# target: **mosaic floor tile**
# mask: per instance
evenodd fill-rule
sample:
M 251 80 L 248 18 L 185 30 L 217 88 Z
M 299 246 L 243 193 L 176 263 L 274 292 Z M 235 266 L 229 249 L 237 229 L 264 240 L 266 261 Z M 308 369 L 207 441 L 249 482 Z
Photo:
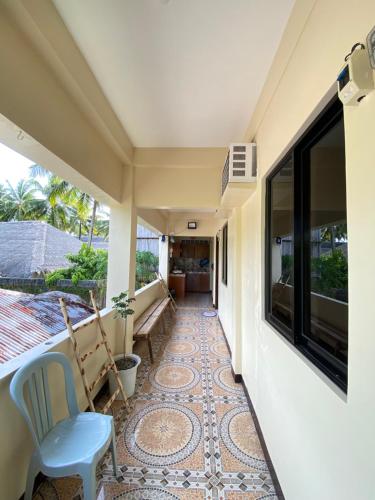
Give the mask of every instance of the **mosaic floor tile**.
M 141 463 L 153 466 L 169 466 L 182 461 L 193 453 L 200 441 L 202 433 L 199 419 L 192 410 L 185 406 L 173 403 L 159 403 L 145 406 L 142 410 L 129 419 L 124 432 L 124 439 L 128 452 Z
M 168 319 L 166 332 L 155 332 L 152 339 L 155 363 L 151 366 L 146 343 L 136 343 L 135 352 L 141 356 L 142 362 L 138 370 L 135 395 L 130 399 L 130 411 L 126 416 L 120 402 L 116 404 L 116 412 L 121 412 L 122 417 L 117 426 L 117 451 L 120 477 L 114 477 L 109 454 L 98 468 L 98 500 L 158 500 L 223 499 L 238 500 L 277 500 L 271 478 L 263 454 L 242 386 L 235 383 L 232 374 L 228 349 L 217 317 L 204 317 L 202 313 L 210 309 L 209 296 L 205 294 L 190 294 L 179 306 L 174 316 Z M 66 478 L 57 480 L 45 480 L 34 495 L 34 500 L 80 500 L 82 496 L 81 480 L 76 478 Z

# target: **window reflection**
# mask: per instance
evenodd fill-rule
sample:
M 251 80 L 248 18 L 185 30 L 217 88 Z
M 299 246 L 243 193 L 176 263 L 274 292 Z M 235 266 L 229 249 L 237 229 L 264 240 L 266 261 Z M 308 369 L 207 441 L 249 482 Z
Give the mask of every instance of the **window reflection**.
M 294 255 L 293 246 L 293 166 L 290 158 L 271 180 L 271 278 L 272 282 L 271 295 L 271 311 L 274 318 L 281 322 L 289 328 L 292 328 L 293 320 L 293 300 L 294 292 L 293 259 Z
M 310 307 L 311 311 L 309 336 L 341 361 L 346 362 L 347 358 L 348 292 L 347 234 L 346 213 L 346 190 L 344 137 L 343 120 L 340 120 L 325 136 L 310 149 Z

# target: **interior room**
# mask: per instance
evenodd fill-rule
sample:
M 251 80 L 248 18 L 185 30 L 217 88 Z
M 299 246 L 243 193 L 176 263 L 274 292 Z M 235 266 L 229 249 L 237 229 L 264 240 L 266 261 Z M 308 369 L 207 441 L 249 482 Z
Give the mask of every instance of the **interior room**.
M 212 299 L 212 283 L 214 267 L 213 242 L 213 238 L 193 237 L 169 237 L 169 249 L 170 259 L 169 264 L 170 268 L 169 281 L 169 288 L 175 291 L 176 297 L 178 299 L 184 298 L 186 294 L 193 293 L 198 293 L 211 294 Z

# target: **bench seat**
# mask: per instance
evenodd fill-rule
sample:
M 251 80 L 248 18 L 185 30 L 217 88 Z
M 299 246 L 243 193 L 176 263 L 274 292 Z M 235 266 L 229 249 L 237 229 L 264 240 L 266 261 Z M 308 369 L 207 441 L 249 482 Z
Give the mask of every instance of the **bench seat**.
M 171 299 L 167 297 L 163 299 L 158 299 L 153 302 L 137 319 L 134 324 L 133 339 L 136 340 L 147 340 L 151 363 L 153 363 L 153 357 L 151 339 L 151 334 L 154 328 L 162 317 L 163 321 L 163 325 L 165 329 L 165 319 L 163 314 L 169 305 L 170 305 Z

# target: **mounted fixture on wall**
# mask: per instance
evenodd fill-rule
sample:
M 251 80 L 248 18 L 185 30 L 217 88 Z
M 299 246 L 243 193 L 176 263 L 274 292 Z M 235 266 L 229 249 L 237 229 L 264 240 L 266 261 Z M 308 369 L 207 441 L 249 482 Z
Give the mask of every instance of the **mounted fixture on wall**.
M 338 96 L 344 105 L 354 106 L 358 106 L 362 99 L 374 89 L 374 80 L 373 71 L 370 63 L 369 54 L 364 44 L 360 43 L 356 43 L 352 48 L 350 53 L 345 56 L 345 64 L 341 70 L 337 78 Z
M 188 221 L 187 226 L 188 229 L 193 229 L 193 230 L 197 229 L 197 222 L 195 221 Z

